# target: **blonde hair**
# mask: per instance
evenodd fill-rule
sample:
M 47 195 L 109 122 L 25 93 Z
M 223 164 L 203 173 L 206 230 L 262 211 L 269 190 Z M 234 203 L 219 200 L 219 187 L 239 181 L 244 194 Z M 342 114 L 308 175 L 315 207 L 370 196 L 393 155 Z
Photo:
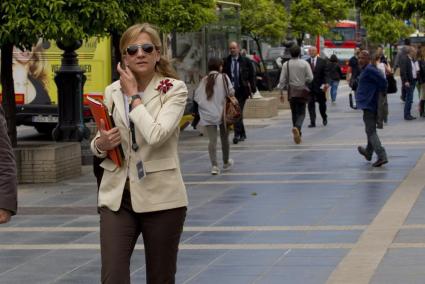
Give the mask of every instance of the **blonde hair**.
M 120 49 L 122 56 L 126 55 L 126 49 L 129 43 L 134 40 L 142 33 L 148 34 L 154 45 L 157 50 L 161 52 L 160 58 L 155 67 L 155 71 L 166 77 L 170 77 L 172 78 L 179 79 L 177 74 L 170 62 L 167 58 L 162 55 L 161 50 L 162 46 L 160 37 L 157 28 L 152 25 L 148 23 L 144 23 L 140 24 L 136 24 L 130 27 L 125 31 L 121 37 L 120 42 Z
M 32 48 L 32 54 L 31 59 L 29 62 L 29 74 L 36 79 L 37 79 L 42 82 L 44 89 L 48 90 L 47 89 L 48 81 L 48 76 L 46 62 L 43 51 L 42 43 L 40 42 Z

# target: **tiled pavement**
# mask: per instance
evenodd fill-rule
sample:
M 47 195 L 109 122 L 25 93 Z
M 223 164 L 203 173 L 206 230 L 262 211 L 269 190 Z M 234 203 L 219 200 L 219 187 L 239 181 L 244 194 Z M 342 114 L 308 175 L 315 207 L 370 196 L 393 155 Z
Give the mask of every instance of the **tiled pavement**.
M 290 113 L 282 110 L 277 118 L 260 120 L 248 120 L 248 141 L 231 146 L 231 156 L 236 162 L 234 168 L 217 176 L 210 176 L 206 139 L 198 136 L 198 132 L 189 129 L 182 133 L 180 149 L 182 167 L 190 201 L 190 205 L 180 248 L 178 263 L 177 283 L 225 284 L 252 283 L 425 283 L 425 198 L 423 191 L 425 184 L 425 135 L 424 118 L 407 123 L 402 118 L 402 105 L 397 95 L 390 95 L 390 122 L 379 133 L 388 153 L 390 163 L 377 170 L 358 155 L 356 147 L 365 141 L 361 112 L 349 109 L 347 103 L 347 88 L 343 85 L 336 106 L 328 105 L 330 123 L 324 128 L 319 121 L 316 129 L 303 129 L 303 144 L 294 146 L 290 134 Z M 0 283 L 100 283 L 98 218 L 95 207 L 96 197 L 95 181 L 88 166 L 81 177 L 56 184 L 40 185 L 20 185 L 19 190 L 20 214 L 14 217 L 12 223 L 0 227 Z M 132 260 L 132 283 L 145 283 L 145 273 L 143 248 L 140 240 Z

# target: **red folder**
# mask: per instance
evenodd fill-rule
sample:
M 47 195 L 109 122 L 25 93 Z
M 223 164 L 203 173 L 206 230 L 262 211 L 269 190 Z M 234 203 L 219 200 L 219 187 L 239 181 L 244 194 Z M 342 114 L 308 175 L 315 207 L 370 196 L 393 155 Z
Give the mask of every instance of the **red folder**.
M 109 130 L 115 127 L 115 124 L 112 117 L 109 113 L 108 109 L 105 104 L 101 101 L 87 96 L 87 102 L 98 129 L 100 129 L 100 122 L 102 118 L 105 123 L 105 130 Z M 107 155 L 118 167 L 122 167 L 124 155 L 121 145 L 119 145 L 113 149 L 108 151 Z

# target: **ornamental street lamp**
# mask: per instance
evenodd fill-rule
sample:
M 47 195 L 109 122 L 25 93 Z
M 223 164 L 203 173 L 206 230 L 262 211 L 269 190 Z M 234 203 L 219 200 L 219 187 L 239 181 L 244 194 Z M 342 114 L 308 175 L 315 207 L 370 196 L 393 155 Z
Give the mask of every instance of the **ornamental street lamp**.
M 59 117 L 58 124 L 53 131 L 53 138 L 57 141 L 61 141 L 74 142 L 89 138 L 89 131 L 84 124 L 82 111 L 83 107 L 83 88 L 86 78 L 83 71 L 78 64 L 78 60 L 76 50 L 82 45 L 82 41 L 74 41 L 70 43 L 65 43 L 61 41 L 57 41 L 57 46 L 64 51 L 62 58 L 60 70 L 56 71 L 56 75 L 54 79 L 58 89 L 58 107 Z

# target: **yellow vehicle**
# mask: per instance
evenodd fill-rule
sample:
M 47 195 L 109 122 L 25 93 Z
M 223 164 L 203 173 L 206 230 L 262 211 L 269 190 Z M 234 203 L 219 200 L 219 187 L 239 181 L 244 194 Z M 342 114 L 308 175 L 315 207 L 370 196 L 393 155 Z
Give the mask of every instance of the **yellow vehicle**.
M 13 54 L 13 73 L 17 107 L 16 122 L 17 125 L 23 125 L 34 126 L 40 133 L 50 133 L 56 125 L 58 121 L 57 94 L 57 88 L 54 81 L 55 71 L 60 69 L 61 61 L 61 56 L 63 51 L 58 48 L 54 42 L 41 41 L 30 50 L 22 50 L 15 47 Z M 112 65 L 111 42 L 110 38 L 92 38 L 82 43 L 82 47 L 77 50 L 80 67 L 85 71 L 86 80 L 84 86 L 83 94 L 85 105 L 87 96 L 102 98 L 105 87 L 112 83 Z M 185 114 L 180 123 L 182 129 L 188 125 L 192 119 L 192 114 Z M 88 107 L 84 106 L 83 113 L 84 121 L 89 122 L 92 118 Z

